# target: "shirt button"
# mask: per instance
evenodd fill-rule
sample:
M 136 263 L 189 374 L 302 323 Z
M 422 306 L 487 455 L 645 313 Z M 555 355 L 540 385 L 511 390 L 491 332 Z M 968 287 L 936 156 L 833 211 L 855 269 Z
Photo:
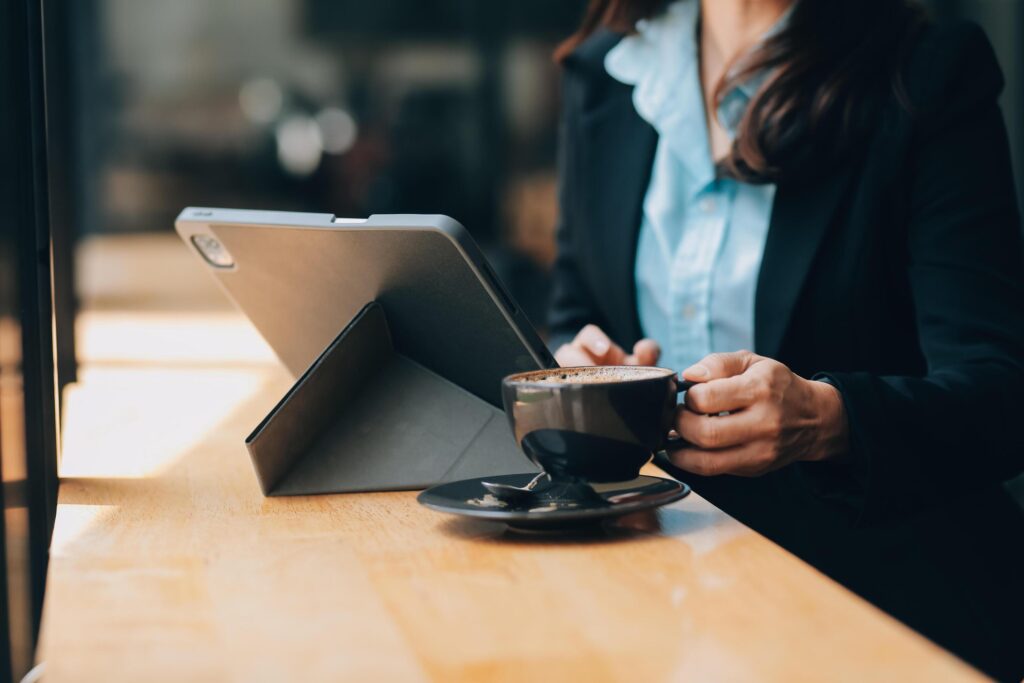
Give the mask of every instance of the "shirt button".
M 694 318 L 697 312 L 696 307 L 692 304 L 688 304 L 683 307 L 682 312 L 685 319 L 690 319 Z
M 707 213 L 711 213 L 715 210 L 716 204 L 714 199 L 710 197 L 706 197 L 701 199 L 699 203 L 699 207 L 703 212 Z

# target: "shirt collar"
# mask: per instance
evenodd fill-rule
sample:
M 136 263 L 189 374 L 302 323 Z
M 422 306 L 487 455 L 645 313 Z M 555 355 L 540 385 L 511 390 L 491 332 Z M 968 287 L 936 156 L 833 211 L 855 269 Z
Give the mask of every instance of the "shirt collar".
M 661 15 L 637 23 L 636 32 L 625 37 L 606 54 L 605 69 L 611 77 L 633 88 L 633 103 L 638 114 L 655 128 L 659 135 L 680 160 L 695 184 L 694 190 L 698 191 L 714 180 L 715 171 L 711 157 L 703 105 L 698 60 L 697 26 L 699 18 L 699 0 L 679 0 L 670 4 Z M 725 92 L 716 112 L 719 122 L 732 135 L 735 131 L 751 99 L 769 75 L 761 71 Z M 762 38 L 762 41 L 782 30 L 789 18 L 791 7 Z

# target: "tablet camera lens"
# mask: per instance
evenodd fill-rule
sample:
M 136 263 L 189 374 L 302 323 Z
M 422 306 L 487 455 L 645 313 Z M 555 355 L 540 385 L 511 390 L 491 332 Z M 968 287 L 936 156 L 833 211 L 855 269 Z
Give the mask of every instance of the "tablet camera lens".
M 220 268 L 229 268 L 234 266 L 234 261 L 230 254 L 222 244 L 215 238 L 209 235 L 202 234 L 192 235 L 191 240 L 193 244 L 202 256 L 210 265 Z

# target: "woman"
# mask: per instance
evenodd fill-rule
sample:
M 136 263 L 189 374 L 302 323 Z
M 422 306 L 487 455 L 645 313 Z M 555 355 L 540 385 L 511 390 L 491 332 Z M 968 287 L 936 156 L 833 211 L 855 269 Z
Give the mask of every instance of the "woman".
M 931 26 L 916 5 L 896 0 L 593 0 L 581 29 L 562 48 L 564 105 L 559 252 L 550 325 L 561 365 L 661 363 L 697 382 L 677 414 L 676 430 L 693 446 L 670 454 L 668 466 L 709 499 L 914 627 L 997 677 L 1020 680 L 1024 671 L 1024 518 L 1001 484 L 1024 469 L 1018 422 L 1024 388 L 1024 294 L 1021 239 L 1004 126 L 996 101 L 1003 81 L 988 41 L 974 25 Z

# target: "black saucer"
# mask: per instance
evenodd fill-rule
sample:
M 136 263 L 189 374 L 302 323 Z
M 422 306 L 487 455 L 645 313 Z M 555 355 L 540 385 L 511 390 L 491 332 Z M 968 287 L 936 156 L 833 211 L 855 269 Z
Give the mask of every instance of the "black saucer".
M 690 493 L 690 487 L 678 481 L 643 475 L 631 481 L 591 485 L 596 496 L 566 498 L 539 496 L 519 505 L 512 505 L 497 499 L 482 486 L 482 481 L 501 483 L 516 486 L 525 486 L 535 477 L 535 473 L 493 476 L 451 482 L 437 485 L 420 493 L 417 499 L 421 504 L 436 511 L 503 522 L 514 528 L 533 530 L 549 530 L 580 527 L 623 515 L 664 505 L 683 498 Z

